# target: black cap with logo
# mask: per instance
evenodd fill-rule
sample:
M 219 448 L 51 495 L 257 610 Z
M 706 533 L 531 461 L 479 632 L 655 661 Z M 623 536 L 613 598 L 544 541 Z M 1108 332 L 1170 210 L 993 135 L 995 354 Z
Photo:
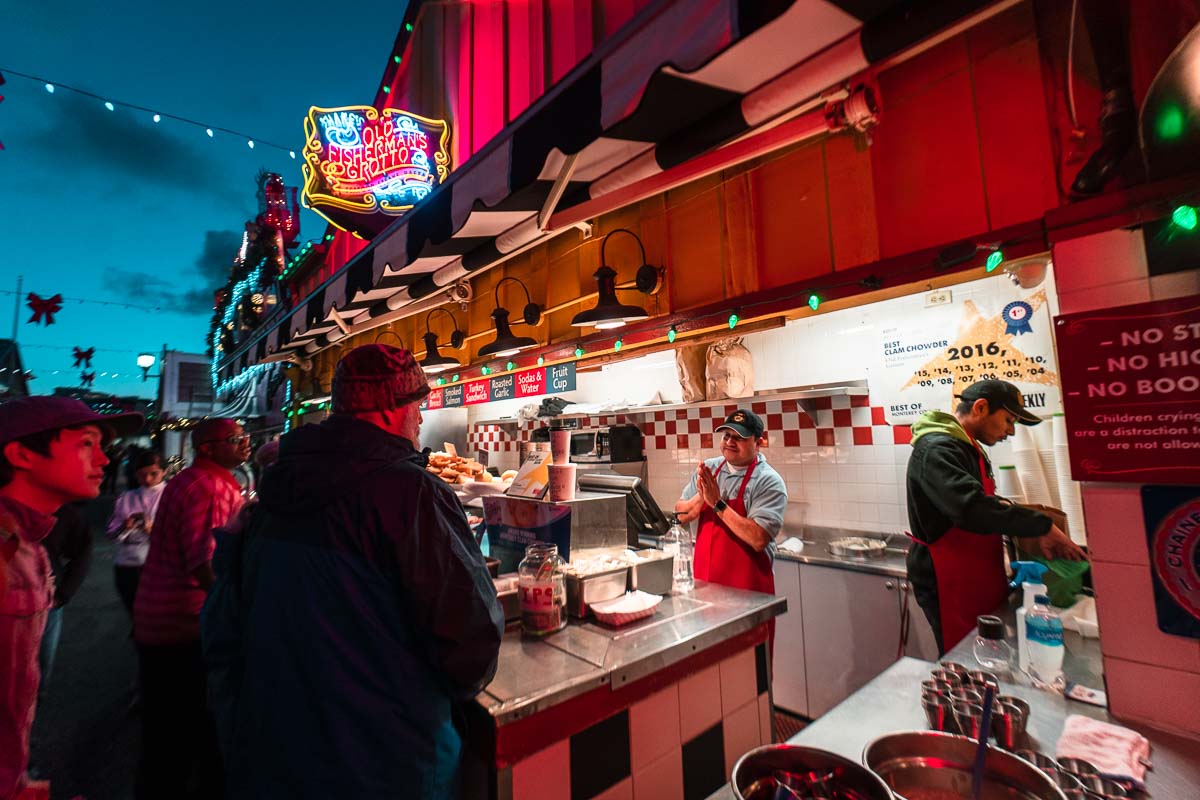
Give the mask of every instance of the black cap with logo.
M 723 424 L 716 428 L 717 432 L 728 428 L 741 438 L 760 438 L 765 430 L 765 425 L 760 417 L 751 411 L 742 409 L 737 409 L 727 417 Z
M 1002 408 L 1014 414 L 1020 423 L 1027 425 L 1036 425 L 1044 420 L 1025 409 L 1023 395 L 1018 387 L 1011 383 L 999 380 L 990 379 L 976 382 L 967 387 L 958 397 L 965 401 L 973 402 L 979 399 L 986 399 L 992 412 Z

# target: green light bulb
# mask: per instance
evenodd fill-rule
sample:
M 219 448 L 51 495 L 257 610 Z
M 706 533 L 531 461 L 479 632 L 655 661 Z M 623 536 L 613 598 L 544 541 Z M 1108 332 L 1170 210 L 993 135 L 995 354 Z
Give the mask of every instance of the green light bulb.
M 614 351 L 619 352 L 623 345 L 622 339 L 617 339 L 614 343 Z
M 678 335 L 675 326 L 672 325 L 669 329 L 667 333 L 667 339 L 669 343 L 674 343 Z
M 506 364 L 506 370 L 508 371 L 512 371 L 515 367 L 516 366 L 514 362 L 510 360 Z
M 484 366 L 481 371 L 484 376 L 488 375 L 492 372 L 491 371 L 490 367 L 486 366 Z
M 390 87 L 388 86 L 384 86 L 383 89 L 383 93 L 388 94 L 390 93 Z
M 814 293 L 809 296 L 807 303 L 812 310 L 815 311 L 819 308 L 820 302 L 820 298 Z
M 436 382 L 438 386 L 441 386 L 445 384 L 445 380 L 443 377 L 439 377 Z
M 1180 205 L 1173 210 L 1172 215 L 1172 222 L 1180 228 L 1186 231 L 1191 231 L 1196 229 L 1198 222 L 1198 215 L 1195 207 L 1188 205 Z
M 736 313 L 732 313 L 728 319 L 728 326 L 731 330 L 735 328 L 739 321 L 739 317 Z
M 1185 124 L 1185 114 L 1178 106 L 1171 105 L 1163 109 L 1156 122 L 1157 132 L 1161 138 L 1169 140 L 1178 138 L 1184 132 Z
M 405 31 L 408 32 L 412 32 L 413 28 L 412 24 L 410 23 L 406 23 L 405 26 Z
M 585 351 L 581 346 L 577 346 L 574 351 L 577 358 L 583 356 Z
M 456 373 L 452 375 L 451 381 L 456 383 L 459 379 L 459 374 Z
M 1002 251 L 997 249 L 992 252 L 988 257 L 986 263 L 986 270 L 989 274 L 994 271 L 1003 263 L 1004 259 Z
M 402 59 L 401 55 L 397 55 L 393 57 L 393 59 L 394 63 L 399 64 L 401 63 Z
M 544 365 L 544 357 L 539 355 L 537 359 L 537 363 L 539 367 L 540 366 Z

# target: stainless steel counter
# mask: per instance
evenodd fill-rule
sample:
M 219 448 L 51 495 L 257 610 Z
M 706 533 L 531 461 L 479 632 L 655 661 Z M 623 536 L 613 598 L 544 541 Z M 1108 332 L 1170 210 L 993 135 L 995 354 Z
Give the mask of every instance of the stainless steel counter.
M 829 528 L 807 527 L 798 532 L 786 532 L 779 537 L 780 542 L 793 538 L 799 539 L 804 545 L 802 552 L 795 553 L 779 548 L 776 558 L 807 564 L 830 567 L 903 579 L 907 576 L 906 557 L 908 549 L 908 537 L 893 535 L 887 538 L 886 534 Z M 855 558 L 833 555 L 828 548 L 829 540 L 846 536 L 860 536 L 879 539 L 888 538 L 888 547 L 882 556 L 869 558 Z
M 865 745 L 882 734 L 904 730 L 924 730 L 927 726 L 920 704 L 920 684 L 935 664 L 905 657 L 789 741 L 789 743 L 822 748 L 859 762 Z M 1141 733 L 1151 741 L 1154 769 L 1147 773 L 1147 789 L 1153 800 L 1190 800 L 1200 792 L 1200 741 L 1113 719 L 1107 710 L 1036 689 L 1024 675 L 1001 675 L 1002 692 L 1026 699 L 1031 708 L 1029 727 L 1030 747 L 1052 754 L 1068 714 L 1078 714 L 1123 725 Z M 1099 643 L 1097 639 L 1086 639 L 1067 631 L 1064 671 L 1069 680 L 1103 689 Z M 973 634 L 948 653 L 945 659 L 973 665 Z M 1007 620 L 1010 644 L 1015 648 L 1013 607 L 1007 606 L 999 611 Z M 729 800 L 735 796 L 727 785 L 708 800 Z M 1194 702 L 1194 698 L 1180 698 L 1180 702 Z
M 572 622 L 564 630 L 540 640 L 524 638 L 518 630 L 507 631 L 501 645 L 497 676 L 475 700 L 500 726 L 531 715 L 603 685 L 617 689 L 758 626 L 786 610 L 785 599 L 698 581 L 694 591 L 686 595 L 666 596 L 651 618 L 620 628 L 609 628 L 593 622 Z

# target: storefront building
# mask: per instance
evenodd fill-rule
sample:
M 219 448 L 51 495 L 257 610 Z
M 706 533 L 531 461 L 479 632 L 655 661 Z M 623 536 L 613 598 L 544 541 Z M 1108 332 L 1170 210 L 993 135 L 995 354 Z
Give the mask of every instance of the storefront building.
M 1195 210 L 1200 198 L 1186 92 L 1171 92 L 1170 55 L 1200 16 L 1194 3 L 1180 2 L 1123 28 L 1132 93 L 1142 110 L 1143 160 L 1131 155 L 1100 194 L 1071 198 L 1070 183 L 1101 139 L 1095 117 L 1103 84 L 1070 4 L 1019 2 L 940 4 L 639 0 L 412 3 L 372 105 L 313 110 L 307 125 L 305 197 L 332 225 L 321 239 L 291 254 L 276 280 L 276 308 L 218 344 L 212 366 L 219 389 L 266 370 L 285 376 L 283 412 L 294 426 L 323 418 L 335 363 L 350 347 L 377 341 L 408 346 L 420 360 L 442 359 L 425 415 L 422 443 L 440 450 L 444 441 L 500 470 L 517 467 L 522 444 L 548 423 L 517 412 L 554 395 L 576 404 L 578 427 L 636 426 L 645 452 L 644 481 L 662 509 L 670 509 L 700 459 L 714 455 L 713 431 L 734 407 L 750 407 L 767 422 L 767 457 L 788 483 L 784 537 L 907 531 L 904 482 L 912 420 L 923 410 L 950 408 L 956 391 L 985 376 L 1015 381 L 1036 413 L 1055 420 L 992 450 L 992 460 L 1027 480 L 1008 489 L 1065 508 L 1075 540 L 1090 548 L 1109 712 L 1124 722 L 1200 737 L 1193 708 L 1177 699 L 1200 696 L 1200 649 L 1185 563 L 1155 538 L 1159 504 L 1196 502 L 1153 487 L 1200 483 L 1200 436 L 1180 422 L 1152 457 L 1171 469 L 1160 479 L 1118 448 L 1099 458 L 1082 457 L 1087 436 L 1135 445 L 1161 433 L 1118 433 L 1130 409 L 1072 414 L 1099 393 L 1123 402 L 1183 402 L 1196 379 L 1194 331 L 1200 286 Z M 498 690 L 481 703 L 498 723 L 487 781 L 500 796 L 531 797 L 561 777 L 577 796 L 702 797 L 724 782 L 739 754 L 773 738 L 771 705 L 817 719 L 903 656 L 938 658 L 900 572 L 843 571 L 780 557 L 774 574 L 789 613 L 779 618 L 773 670 L 767 670 L 760 616 L 715 646 L 709 660 L 679 662 L 601 703 L 593 692 L 563 692 L 571 714 L 551 704 L 514 705 Z M 1168 314 L 1180 332 L 1178 357 L 1134 350 L 1083 365 L 1103 343 L 1063 339 L 1075 316 L 1142 303 L 1161 303 L 1122 316 Z M 685 396 L 688 349 L 704 362 L 719 343 L 747 350 L 754 367 L 741 397 Z M 575 754 L 582 745 L 626 753 L 624 761 L 582 775 Z M 1137 398 L 1137 377 L 1111 388 L 1144 355 L 1152 398 Z M 399 130 L 408 146 L 403 156 L 370 147 Z M 815 630 L 841 659 L 823 658 L 808 645 Z M 407 169 L 408 182 L 388 183 L 387 159 Z M 1089 370 L 1113 378 L 1089 390 Z M 1175 563 L 1185 589 L 1168 589 Z M 664 733 L 651 724 L 663 718 L 679 720 Z

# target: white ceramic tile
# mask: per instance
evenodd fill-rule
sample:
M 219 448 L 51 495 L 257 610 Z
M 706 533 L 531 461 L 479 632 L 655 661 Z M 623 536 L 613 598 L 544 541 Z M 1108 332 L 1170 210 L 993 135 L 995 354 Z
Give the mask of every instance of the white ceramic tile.
M 848 447 L 854 447 L 853 434 L 852 428 L 834 428 L 835 444 Z
M 869 484 L 875 482 L 876 474 L 874 467 L 869 465 L 856 467 L 854 480 L 859 483 L 864 483 Z
M 841 409 L 850 408 L 850 397 L 845 395 L 835 396 L 832 399 L 832 407 L 835 409 Z
M 818 475 L 821 483 L 836 483 L 839 479 L 838 468 L 835 464 L 823 463 L 818 468 Z
M 857 475 L 857 467 L 847 464 L 839 464 L 836 472 L 838 483 L 847 484 L 855 482 Z
M 839 441 L 833 449 L 834 460 L 839 464 L 846 464 L 851 463 L 852 452 L 853 448 L 841 443 Z M 836 440 L 836 432 L 835 434 L 835 442 Z
M 512 769 L 512 785 L 513 797 L 522 800 L 570 800 L 570 739 L 566 738 L 535 754 L 515 764 Z
M 679 682 L 679 708 L 681 741 L 686 743 L 716 723 L 721 718 L 721 708 L 719 700 L 721 689 L 719 665 L 713 665 L 685 678 Z
M 700 419 L 700 409 L 695 407 L 690 407 L 686 409 L 686 419 Z
M 674 749 L 678 750 L 681 746 L 679 700 L 678 685 L 673 685 L 630 706 L 631 768 L 635 772 Z
M 869 426 L 872 424 L 871 411 L 870 407 L 855 407 L 851 409 L 851 419 L 852 425 L 859 427 Z
M 831 410 L 825 409 L 821 409 L 817 411 L 817 417 L 815 423 L 817 428 L 829 428 L 833 427 L 833 414 Z
M 816 430 L 806 428 L 800 430 L 800 442 L 802 447 L 814 447 L 817 443 L 817 437 Z
M 879 506 L 875 503 L 866 502 L 858 504 L 859 519 L 864 522 L 879 522 Z
M 912 447 L 907 443 L 902 445 L 895 445 L 893 449 L 893 463 L 900 465 L 907 465 L 912 452 Z

